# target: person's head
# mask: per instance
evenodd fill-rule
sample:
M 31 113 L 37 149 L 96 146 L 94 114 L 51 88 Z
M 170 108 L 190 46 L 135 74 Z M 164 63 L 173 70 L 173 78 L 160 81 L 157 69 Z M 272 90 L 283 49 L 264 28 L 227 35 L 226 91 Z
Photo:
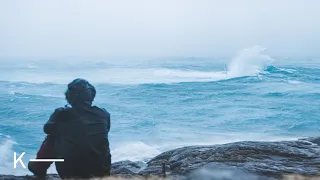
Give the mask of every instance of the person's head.
M 65 94 L 66 99 L 69 104 L 74 107 L 75 106 L 79 107 L 80 106 L 91 106 L 92 103 L 95 97 L 96 93 L 95 87 L 92 85 L 86 80 L 79 78 L 77 78 L 70 83 L 68 84 L 68 88 Z

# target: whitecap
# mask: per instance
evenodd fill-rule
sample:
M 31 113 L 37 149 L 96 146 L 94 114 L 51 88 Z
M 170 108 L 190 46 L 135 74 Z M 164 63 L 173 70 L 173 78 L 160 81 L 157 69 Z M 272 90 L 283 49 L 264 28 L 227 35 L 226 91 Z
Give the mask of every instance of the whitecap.
M 139 161 L 143 161 L 156 156 L 157 155 L 161 153 L 162 152 L 158 149 L 161 148 L 156 146 L 146 144 L 140 141 L 135 141 L 137 142 L 126 142 L 119 144 L 115 145 L 117 146 L 111 150 L 112 157 L 112 161 L 115 162 L 124 160 Z
M 14 153 L 12 149 L 14 144 L 16 144 L 16 142 L 9 138 L 5 138 L 0 144 L 0 174 L 12 174 L 16 175 L 21 174 L 25 174 L 27 171 L 25 169 L 21 168 L 16 168 L 16 170 L 13 166 L 13 160 L 14 162 L 13 155 Z
M 293 80 L 288 80 L 288 83 L 291 84 L 301 84 L 302 82 L 301 81 Z
M 58 70 L 53 74 L 49 71 L 35 72 L 25 71 L 13 72 L 13 74 L 8 74 L 4 80 L 14 82 L 26 82 L 38 84 L 48 83 L 61 84 L 66 84 L 76 78 L 84 78 L 93 83 L 106 84 L 150 84 L 167 83 L 194 82 L 206 82 L 215 81 L 246 76 L 255 76 L 264 71 L 264 68 L 274 61 L 272 58 L 265 54 L 266 49 L 258 46 L 255 46 L 241 51 L 227 64 L 222 66 L 220 71 L 183 70 L 160 67 L 146 68 L 137 66 L 127 67 L 129 66 L 114 68 L 116 67 L 92 68 L 87 68 L 83 67 L 79 69 L 73 69 L 70 71 L 63 68 L 55 67 Z M 48 66 L 50 66 L 50 62 L 48 62 Z

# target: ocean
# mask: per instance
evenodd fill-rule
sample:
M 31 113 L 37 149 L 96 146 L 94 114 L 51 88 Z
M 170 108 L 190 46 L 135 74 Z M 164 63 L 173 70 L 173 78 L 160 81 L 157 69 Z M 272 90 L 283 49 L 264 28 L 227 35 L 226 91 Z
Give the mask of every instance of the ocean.
M 97 88 L 97 95 L 93 104 L 105 108 L 111 113 L 111 129 L 109 136 L 113 162 L 123 160 L 146 161 L 164 151 L 179 147 L 191 145 L 208 145 L 226 143 L 245 140 L 263 141 L 288 140 L 320 135 L 320 113 L 319 109 L 320 89 L 320 58 L 312 57 L 270 57 L 264 48 L 256 46 L 235 53 L 229 57 L 191 57 L 135 58 L 111 59 L 113 58 L 41 60 L 37 59 L 10 60 L 2 59 L 0 63 L 0 174 L 30 174 L 18 162 L 17 169 L 13 169 L 13 152 L 20 154 L 26 152 L 23 161 L 27 164 L 28 159 L 33 158 L 45 136 L 43 132 L 43 126 L 55 108 L 64 106 L 66 102 L 64 95 L 67 83 L 78 77 L 87 79 Z M 48 172 L 55 173 L 54 166 Z

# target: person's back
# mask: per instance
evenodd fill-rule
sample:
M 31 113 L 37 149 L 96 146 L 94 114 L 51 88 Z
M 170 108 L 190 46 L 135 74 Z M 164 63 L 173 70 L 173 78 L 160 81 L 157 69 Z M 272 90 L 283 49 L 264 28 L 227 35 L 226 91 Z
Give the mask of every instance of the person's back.
M 98 177 L 109 175 L 110 171 L 110 162 L 109 143 L 107 137 L 107 133 L 109 129 L 108 123 L 109 119 L 109 114 L 106 112 L 96 107 L 86 107 L 82 109 L 68 108 L 56 110 L 55 117 L 58 122 L 54 125 L 54 129 L 50 129 L 50 123 L 45 125 L 45 132 L 52 136 L 54 144 L 54 153 L 57 159 L 64 159 L 64 162 L 55 164 L 58 172 L 61 177 L 81 177 L 100 176 Z
M 101 177 L 110 175 L 111 157 L 109 148 L 108 133 L 110 129 L 110 114 L 105 110 L 91 105 L 96 93 L 94 87 L 86 81 L 82 79 L 76 79 L 68 85 L 68 89 L 66 92 L 66 98 L 68 102 L 72 107 L 58 108 L 51 116 L 48 122 L 44 126 L 44 132 L 49 135 L 50 139 L 53 143 L 53 153 L 56 159 L 64 159 L 64 162 L 56 162 L 56 167 L 61 178 L 78 178 Z

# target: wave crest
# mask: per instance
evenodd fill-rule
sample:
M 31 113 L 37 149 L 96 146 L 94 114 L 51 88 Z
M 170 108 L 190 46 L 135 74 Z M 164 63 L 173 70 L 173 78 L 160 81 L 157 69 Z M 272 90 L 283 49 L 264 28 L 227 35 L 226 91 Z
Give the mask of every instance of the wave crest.
M 100 68 L 92 68 L 85 66 L 79 69 L 75 68 L 75 69 L 66 70 L 65 68 L 57 68 L 57 72 L 52 72 L 43 70 L 39 71 L 20 71 L 16 74 L 10 74 L 5 77 L 4 81 L 18 82 L 41 83 L 68 84 L 72 80 L 79 77 L 87 79 L 93 83 L 106 84 L 152 84 L 169 83 L 192 82 L 205 82 L 216 81 L 245 76 L 254 76 L 263 70 L 265 66 L 269 64 L 274 60 L 265 54 L 266 49 L 258 46 L 255 46 L 241 51 L 230 61 L 230 63 L 226 66 L 227 70 L 215 71 L 186 70 L 165 68 L 161 66 L 154 68 L 148 68 L 136 67 L 132 68 L 126 67 L 118 68 L 112 67 L 108 68 L 104 67 Z

